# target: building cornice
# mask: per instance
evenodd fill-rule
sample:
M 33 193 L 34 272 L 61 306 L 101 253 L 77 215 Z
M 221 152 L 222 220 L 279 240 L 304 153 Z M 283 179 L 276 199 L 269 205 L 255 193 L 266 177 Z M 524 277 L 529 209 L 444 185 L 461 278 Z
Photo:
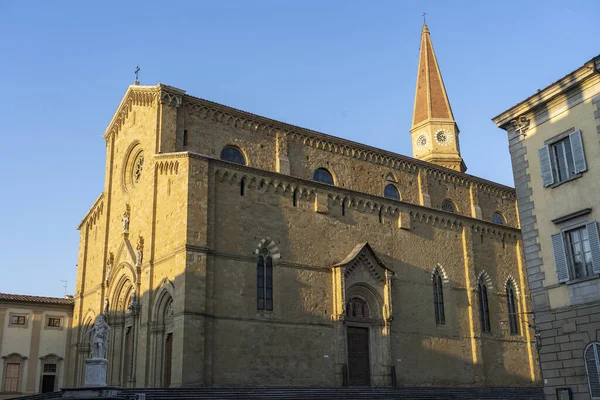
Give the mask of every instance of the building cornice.
M 504 198 L 516 199 L 514 188 L 471 175 L 462 173 L 424 161 L 319 132 L 264 117 L 217 103 L 185 94 L 185 91 L 163 84 L 152 86 L 130 85 L 104 135 L 106 141 L 113 135 L 117 135 L 124 124 L 129 113 L 134 105 L 151 106 L 158 103 L 176 107 L 183 106 L 188 112 L 221 124 L 228 125 L 245 130 L 259 132 L 273 136 L 281 134 L 304 145 L 342 155 L 394 169 L 407 171 L 416 174 L 421 169 L 438 179 L 463 186 L 476 186 L 479 190 L 497 195 Z
M 583 64 L 583 66 L 568 74 L 512 107 L 493 118 L 492 121 L 499 127 L 506 130 L 510 127 L 510 121 L 521 115 L 532 112 L 535 113 L 542 105 L 546 105 L 554 100 L 559 96 L 569 91 L 582 91 L 588 80 L 596 76 L 600 75 L 600 54 Z
M 285 135 L 289 138 L 307 146 L 343 155 L 364 161 L 394 169 L 408 171 L 416 174 L 421 169 L 425 170 L 427 174 L 442 180 L 467 187 L 473 185 L 482 191 L 496 194 L 500 197 L 516 199 L 514 188 L 493 182 L 485 179 L 462 173 L 450 169 L 402 155 L 333 136 L 260 116 L 206 100 L 187 95 L 184 95 L 183 107 L 189 112 L 211 121 L 250 131 L 259 132 L 272 136 L 279 134 Z
M 245 176 L 248 189 L 270 189 L 274 193 L 293 193 L 297 188 L 301 196 L 306 199 L 313 198 L 318 192 L 327 194 L 327 198 L 340 204 L 345 201 L 348 209 L 354 209 L 359 212 L 377 214 L 382 208 L 386 217 L 395 216 L 399 212 L 408 212 L 412 218 L 432 225 L 436 224 L 451 229 L 467 226 L 476 232 L 493 236 L 520 238 L 520 229 L 505 225 L 499 225 L 492 222 L 443 211 L 412 203 L 392 200 L 379 196 L 321 183 L 314 181 L 254 168 L 204 156 L 207 161 L 214 165 L 214 173 L 219 181 L 238 185 Z M 240 171 L 231 173 L 226 170 Z
M 103 204 L 101 203 L 104 197 L 104 193 L 102 192 L 93 204 L 85 215 L 80 223 L 77 228 L 78 230 L 82 230 L 81 229 L 90 216 L 97 216 L 102 213 Z

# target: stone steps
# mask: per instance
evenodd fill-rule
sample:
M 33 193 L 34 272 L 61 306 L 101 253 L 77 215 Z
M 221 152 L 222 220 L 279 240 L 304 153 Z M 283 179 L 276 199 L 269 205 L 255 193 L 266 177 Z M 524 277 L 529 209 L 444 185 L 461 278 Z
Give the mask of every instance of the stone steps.
M 320 387 L 189 387 L 185 388 L 153 388 L 121 389 L 118 394 L 110 399 L 117 400 L 134 400 L 136 393 L 144 393 L 147 400 L 167 400 L 171 399 L 186 400 L 276 400 L 340 400 L 344 399 L 363 400 L 485 400 L 544 400 L 543 388 L 408 388 L 404 387 L 394 388 L 349 387 L 343 388 Z M 48 400 L 62 398 L 62 392 L 57 392 L 39 395 L 20 397 L 21 400 Z

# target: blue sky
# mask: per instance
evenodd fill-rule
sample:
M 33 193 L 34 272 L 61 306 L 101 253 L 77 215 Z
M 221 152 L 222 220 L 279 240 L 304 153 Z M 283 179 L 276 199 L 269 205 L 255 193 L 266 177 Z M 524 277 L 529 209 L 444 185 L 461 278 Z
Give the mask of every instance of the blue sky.
M 423 10 L 427 12 L 427 21 L 453 110 L 461 132 L 461 148 L 469 173 L 513 186 L 506 136 L 489 119 L 600 54 L 597 19 L 600 14 L 599 0 L 565 1 L 332 1 L 188 1 L 87 2 L 9 1 L 0 1 L 0 73 L 4 95 L 0 97 L 1 168 L 4 172 L 0 200 L 0 292 L 61 296 L 65 293 L 60 280 L 68 280 L 68 293 L 74 293 L 79 235 L 77 225 L 104 187 L 105 147 L 102 135 L 129 84 L 133 83 L 135 65 L 141 65 L 140 83 L 150 85 L 160 82 L 185 89 L 187 93 L 258 114 L 411 156 L 410 129 Z

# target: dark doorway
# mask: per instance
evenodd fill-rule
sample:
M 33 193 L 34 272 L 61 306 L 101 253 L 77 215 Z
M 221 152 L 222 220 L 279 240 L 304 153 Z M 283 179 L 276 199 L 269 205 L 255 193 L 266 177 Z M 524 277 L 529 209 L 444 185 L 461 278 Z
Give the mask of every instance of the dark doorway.
M 168 333 L 166 337 L 165 346 L 165 351 L 164 374 L 164 387 L 170 387 L 171 381 L 171 377 L 172 355 L 172 349 L 173 337 L 172 333 Z
M 370 386 L 369 349 L 369 328 L 353 327 L 348 327 L 347 330 L 348 354 L 348 372 L 349 376 L 348 383 L 352 386 Z
M 41 392 L 43 393 L 54 392 L 55 384 L 55 375 L 43 375 L 42 378 L 42 385 Z

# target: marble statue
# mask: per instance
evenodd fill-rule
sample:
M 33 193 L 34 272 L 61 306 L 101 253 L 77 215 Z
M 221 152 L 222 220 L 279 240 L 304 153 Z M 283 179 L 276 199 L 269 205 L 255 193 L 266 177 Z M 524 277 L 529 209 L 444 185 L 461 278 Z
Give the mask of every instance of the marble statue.
M 103 315 L 98 315 L 93 326 L 86 332 L 85 337 L 90 336 L 90 340 L 92 348 L 92 358 L 106 359 L 107 354 L 108 334 L 110 328 L 108 324 L 104 321 Z

